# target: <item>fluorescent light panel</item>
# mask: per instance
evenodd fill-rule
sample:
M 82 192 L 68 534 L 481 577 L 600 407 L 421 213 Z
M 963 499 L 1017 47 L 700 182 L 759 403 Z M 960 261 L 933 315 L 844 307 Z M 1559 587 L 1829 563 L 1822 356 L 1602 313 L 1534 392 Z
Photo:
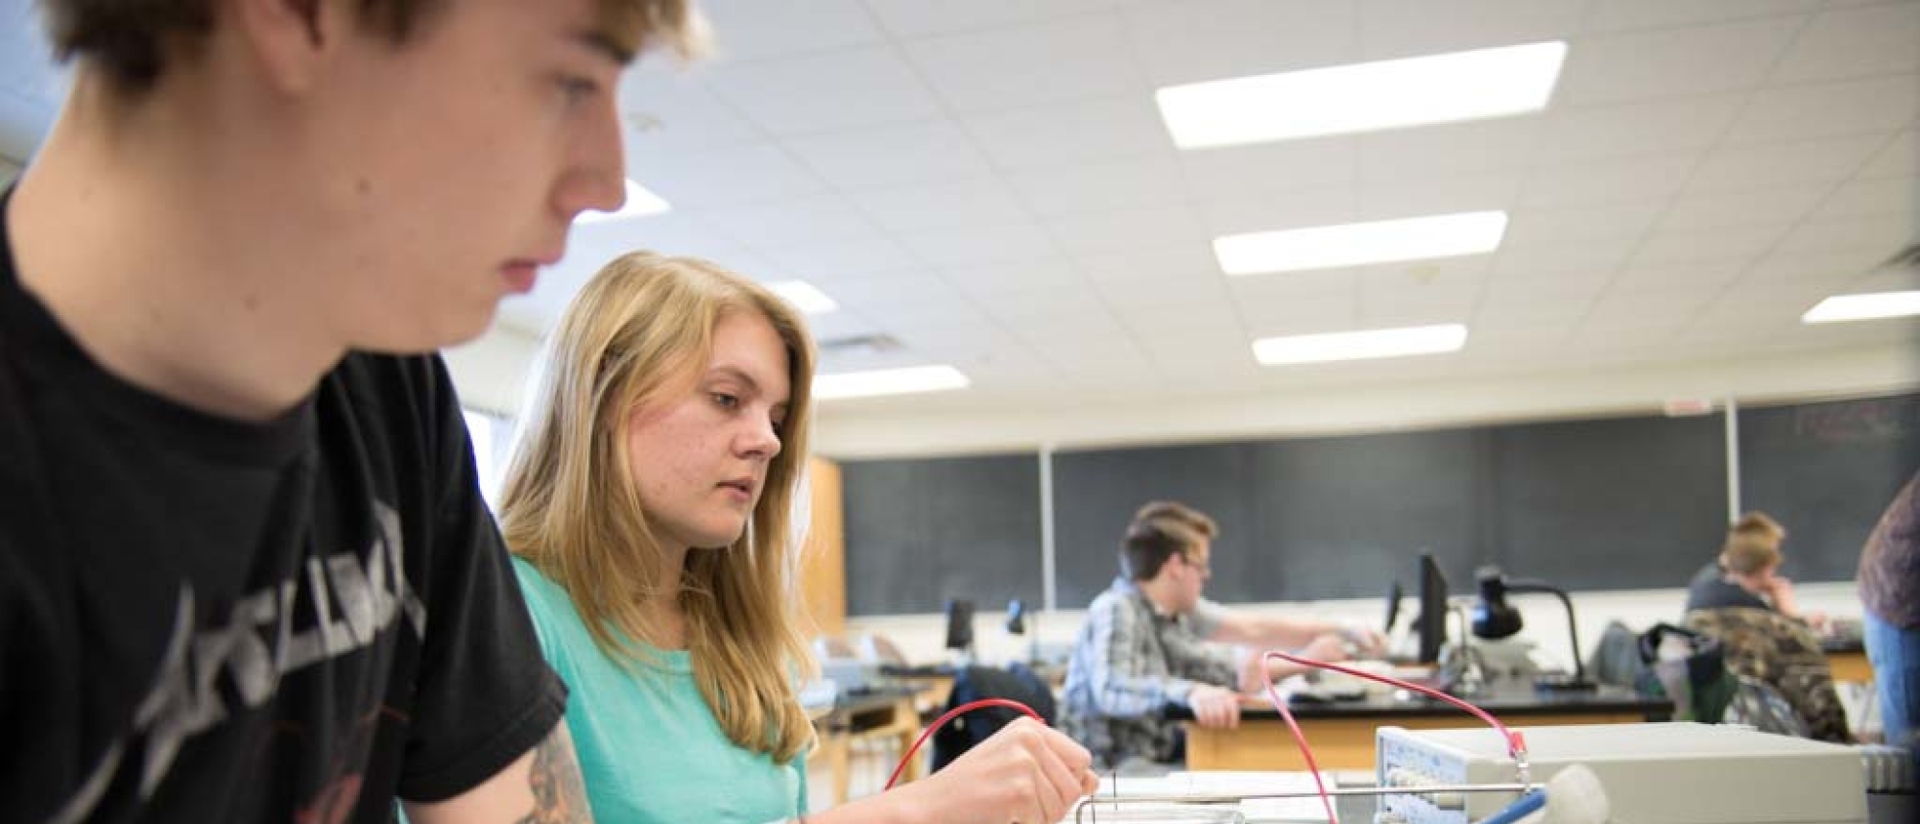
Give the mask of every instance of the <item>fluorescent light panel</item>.
M 662 198 L 644 188 L 632 180 L 628 178 L 625 182 L 626 199 L 621 208 L 614 212 L 595 210 L 583 211 L 576 216 L 575 222 L 579 224 L 592 224 L 648 216 L 670 211 L 670 204 Z
M 935 365 L 846 373 L 816 375 L 813 385 L 813 396 L 817 399 L 851 398 L 960 389 L 970 385 L 969 379 L 953 366 Z
M 1920 315 L 1920 290 L 1901 291 L 1828 296 L 1802 316 L 1802 322 L 1807 324 L 1879 319 Z
M 1556 83 L 1567 49 L 1564 42 L 1553 41 L 1166 87 L 1155 92 L 1156 101 L 1177 147 L 1195 149 L 1378 130 L 1517 114 L 1544 109 Z
M 811 315 L 828 313 L 837 310 L 838 304 L 818 288 L 802 280 L 791 280 L 765 284 L 768 289 L 806 314 Z
M 1328 268 L 1410 260 L 1449 257 L 1485 253 L 1499 248 L 1508 220 L 1505 211 L 1484 211 L 1242 234 L 1215 238 L 1214 249 L 1223 272 L 1231 276 Z
M 1431 354 L 1456 351 L 1463 347 L 1468 335 L 1467 327 L 1459 323 L 1428 326 L 1263 338 L 1252 343 L 1256 359 L 1264 365 L 1280 365 Z

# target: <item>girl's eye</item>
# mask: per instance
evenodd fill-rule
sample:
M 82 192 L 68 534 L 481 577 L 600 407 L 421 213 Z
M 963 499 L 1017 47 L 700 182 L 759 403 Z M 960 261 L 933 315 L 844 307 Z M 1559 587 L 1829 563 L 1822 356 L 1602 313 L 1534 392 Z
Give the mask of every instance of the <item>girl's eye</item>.
M 729 394 L 721 393 L 713 393 L 711 396 L 716 404 L 726 409 L 733 409 L 738 407 L 740 402 L 737 397 Z
M 570 76 L 564 76 L 557 80 L 563 95 L 570 103 L 579 102 L 590 98 L 599 92 L 599 85 L 596 81 L 586 78 Z

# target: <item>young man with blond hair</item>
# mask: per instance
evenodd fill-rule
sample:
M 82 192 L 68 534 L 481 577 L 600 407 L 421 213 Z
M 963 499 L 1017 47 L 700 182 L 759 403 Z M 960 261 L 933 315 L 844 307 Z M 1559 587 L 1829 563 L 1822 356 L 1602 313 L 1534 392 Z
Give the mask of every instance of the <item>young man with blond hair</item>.
M 566 691 L 545 666 L 477 482 L 460 406 L 435 348 L 479 335 L 505 294 L 530 290 L 539 267 L 558 259 L 576 213 L 621 205 L 625 175 L 614 90 L 625 65 L 644 48 L 690 45 L 697 21 L 683 0 L 42 0 L 56 54 L 76 64 L 60 119 L 0 208 L 0 491 L 0 756 L 0 789 L 10 821 L 387 822 L 401 798 L 412 822 L 589 821 L 562 716 Z
M 1687 611 L 1733 607 L 1747 607 L 1775 611 L 1787 616 L 1804 620 L 1818 630 L 1828 622 L 1824 613 L 1802 611 L 1795 597 L 1791 581 L 1777 572 L 1785 558 L 1781 549 L 1788 532 L 1772 517 L 1762 512 L 1747 512 L 1730 525 L 1727 537 L 1716 560 L 1703 567 L 1690 581 Z

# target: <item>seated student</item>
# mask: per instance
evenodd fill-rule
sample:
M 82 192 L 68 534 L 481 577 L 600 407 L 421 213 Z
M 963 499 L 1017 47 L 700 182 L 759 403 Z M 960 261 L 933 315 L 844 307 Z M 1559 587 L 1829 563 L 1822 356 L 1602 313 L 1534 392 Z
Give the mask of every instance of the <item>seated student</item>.
M 1776 574 L 1783 557 L 1779 547 L 1786 533 L 1776 521 L 1762 513 L 1751 512 L 1732 525 L 1718 561 L 1701 570 L 1691 581 L 1684 623 L 1689 628 L 1721 639 L 1730 669 L 1774 687 L 1796 712 L 1810 737 L 1835 741 L 1851 740 L 1844 713 L 1814 627 L 1825 625 L 1824 614 L 1803 614 L 1797 607 L 1789 580 Z
M 1238 724 L 1241 692 L 1261 689 L 1263 660 L 1212 642 L 1241 643 L 1260 649 L 1305 647 L 1303 655 L 1322 660 L 1344 660 L 1349 645 L 1377 651 L 1379 635 L 1324 622 L 1259 616 L 1230 611 L 1200 595 L 1210 571 L 1211 540 L 1219 534 L 1212 519 L 1179 503 L 1153 502 L 1142 508 L 1127 531 L 1120 552 L 1121 575 L 1092 604 L 1073 651 L 1064 688 L 1063 719 L 1066 730 L 1091 750 L 1103 767 L 1127 772 L 1150 772 L 1184 760 L 1180 723 L 1159 716 L 1168 705 L 1188 707 L 1202 726 L 1229 727 Z M 1272 667 L 1276 679 L 1300 670 L 1295 666 Z
M 500 507 L 504 533 L 546 657 L 572 690 L 565 718 L 576 745 L 591 806 L 598 820 L 625 822 L 757 822 L 798 817 L 807 811 L 805 756 L 815 737 L 795 690 L 812 661 L 798 624 L 796 531 L 791 513 L 806 460 L 814 348 L 799 314 L 756 283 L 702 261 L 637 252 L 612 261 L 579 293 L 555 332 L 507 478 Z M 1097 787 L 1087 752 L 1060 734 L 1023 718 L 933 777 L 807 818 L 818 823 L 870 821 L 1057 821 L 1076 798 Z
M 1690 611 L 1726 607 L 1747 607 L 1770 610 L 1802 620 L 1819 630 L 1826 626 L 1826 616 L 1820 612 L 1803 613 L 1798 606 L 1790 580 L 1777 574 L 1784 557 L 1780 549 L 1787 532 L 1777 521 L 1762 512 L 1748 512 L 1732 525 L 1718 558 L 1701 569 L 1690 582 L 1686 609 Z

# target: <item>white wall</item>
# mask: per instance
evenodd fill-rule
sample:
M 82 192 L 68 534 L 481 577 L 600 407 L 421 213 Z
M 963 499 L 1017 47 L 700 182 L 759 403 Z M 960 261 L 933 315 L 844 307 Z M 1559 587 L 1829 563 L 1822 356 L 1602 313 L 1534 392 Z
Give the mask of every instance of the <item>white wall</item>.
M 530 370 L 538 354 L 539 340 L 533 335 L 497 322 L 486 334 L 471 342 L 447 350 L 443 353 L 463 406 L 512 419 L 518 416 L 526 391 Z
M 819 413 L 815 450 L 834 458 L 885 457 L 1033 449 L 1043 444 L 1065 447 L 1366 432 L 1615 413 L 1657 414 L 1666 399 L 1736 397 L 1745 403 L 1920 388 L 1920 354 L 1911 346 L 1881 346 L 1770 358 L 1687 363 L 1603 371 L 1558 372 L 1513 379 L 1394 384 L 1390 386 L 1340 387 L 1187 402 L 1104 404 L 1095 412 L 1082 405 L 1015 411 L 966 410 L 947 413 L 866 413 L 825 405 Z
M 1572 594 L 1585 661 L 1609 621 L 1619 620 L 1638 632 L 1660 621 L 1678 622 L 1686 596 L 1684 588 L 1576 593 Z M 880 633 L 895 641 L 912 663 L 931 663 L 944 660 L 944 617 L 935 615 L 849 617 L 847 634 Z M 1570 662 L 1570 644 L 1564 608 L 1552 596 L 1515 596 L 1511 601 L 1523 614 L 1525 628 L 1520 637 L 1533 642 L 1551 661 Z M 1378 598 L 1348 600 L 1237 605 L 1232 607 L 1264 614 L 1314 616 L 1378 628 L 1384 619 L 1384 602 Z M 981 611 L 975 618 L 976 652 L 982 662 L 992 663 L 1026 659 L 1028 640 L 1004 632 L 1005 613 Z M 1834 617 L 1858 619 L 1862 610 L 1853 582 L 1801 584 L 1795 587 L 1803 609 L 1823 611 Z M 1086 615 L 1083 610 L 1061 610 L 1038 616 L 1039 638 L 1048 646 L 1070 646 Z M 1403 602 L 1400 623 L 1403 631 L 1416 607 L 1412 597 Z
M 1551 373 L 1499 380 L 1434 382 L 1352 387 L 1156 403 L 1101 404 L 1096 413 L 1081 405 L 949 412 L 872 412 L 828 402 L 816 416 L 815 452 L 831 458 L 898 457 L 1113 445 L 1372 432 L 1591 415 L 1657 413 L 1668 398 L 1732 398 L 1757 403 L 1920 389 L 1920 352 L 1913 346 L 1890 345 L 1778 357 L 1668 364 L 1655 367 Z M 497 323 L 484 337 L 445 353 L 465 405 L 512 417 L 519 411 L 529 370 L 540 344 L 534 335 Z

